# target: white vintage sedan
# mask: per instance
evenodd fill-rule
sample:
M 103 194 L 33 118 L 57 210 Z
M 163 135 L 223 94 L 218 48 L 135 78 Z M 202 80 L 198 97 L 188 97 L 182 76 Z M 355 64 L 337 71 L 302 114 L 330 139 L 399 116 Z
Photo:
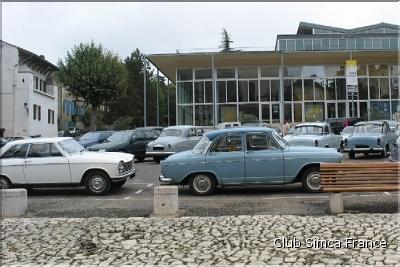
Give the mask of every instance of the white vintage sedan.
M 10 142 L 0 149 L 0 188 L 3 189 L 14 187 L 25 187 L 29 188 L 40 187 L 81 186 L 85 186 L 88 192 L 95 195 L 102 195 L 108 193 L 112 187 L 121 187 L 126 182 L 127 178 L 131 178 L 135 176 L 134 156 L 130 154 L 111 152 L 91 152 L 87 151 L 76 141 L 70 137 L 56 137 L 52 138 L 39 138 L 22 140 Z

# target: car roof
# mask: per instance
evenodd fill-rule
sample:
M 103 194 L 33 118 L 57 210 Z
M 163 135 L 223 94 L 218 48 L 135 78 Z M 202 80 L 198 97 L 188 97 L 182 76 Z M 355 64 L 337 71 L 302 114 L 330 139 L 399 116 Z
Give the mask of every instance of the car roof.
M 8 143 L 13 144 L 17 144 L 34 143 L 51 143 L 63 141 L 68 140 L 74 139 L 71 137 L 40 137 L 38 138 L 33 138 L 18 140 L 12 141 Z
M 308 126 L 314 126 L 323 127 L 327 125 L 329 125 L 329 123 L 325 122 L 311 122 L 309 123 L 301 123 L 296 125 L 295 127 Z
M 237 127 L 233 128 L 227 128 L 216 130 L 211 131 L 204 134 L 209 140 L 214 140 L 216 137 L 227 134 L 238 134 L 250 132 L 262 132 L 269 133 L 274 131 L 274 129 L 261 127 Z
M 175 126 L 171 126 L 163 129 L 166 130 L 172 129 L 179 130 L 184 130 L 192 128 L 201 128 L 201 127 L 190 125 L 179 125 Z
M 373 124 L 381 124 L 385 123 L 385 121 L 379 120 L 376 120 L 372 121 L 362 121 L 355 124 L 354 126 L 360 125 Z

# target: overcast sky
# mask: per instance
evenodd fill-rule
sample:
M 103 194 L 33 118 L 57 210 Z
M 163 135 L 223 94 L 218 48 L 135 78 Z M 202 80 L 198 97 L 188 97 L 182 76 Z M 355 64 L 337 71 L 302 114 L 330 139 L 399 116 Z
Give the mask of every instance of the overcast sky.
M 51 62 L 55 64 L 61 58 L 76 44 L 93 40 L 102 43 L 106 49 L 115 51 L 123 58 L 136 48 L 147 54 L 160 53 L 173 53 L 178 49 L 182 52 L 198 52 L 218 48 L 222 28 L 225 27 L 232 37 L 234 47 L 240 47 L 244 50 L 273 50 L 277 34 L 295 34 L 300 21 L 345 28 L 352 28 L 385 22 L 399 25 L 399 3 L 210 3 L 6 3 L 2 2 L 2 40 L 11 43 L 38 54 L 42 54 Z

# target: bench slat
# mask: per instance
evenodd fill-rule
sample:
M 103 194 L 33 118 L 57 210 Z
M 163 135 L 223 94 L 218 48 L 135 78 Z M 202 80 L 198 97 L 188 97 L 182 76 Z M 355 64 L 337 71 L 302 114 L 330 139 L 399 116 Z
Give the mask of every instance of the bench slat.
M 339 187 L 323 188 L 323 191 L 326 192 L 373 192 L 392 191 L 399 191 L 400 189 L 400 187 L 398 186 L 385 186 L 381 187 L 344 187 Z

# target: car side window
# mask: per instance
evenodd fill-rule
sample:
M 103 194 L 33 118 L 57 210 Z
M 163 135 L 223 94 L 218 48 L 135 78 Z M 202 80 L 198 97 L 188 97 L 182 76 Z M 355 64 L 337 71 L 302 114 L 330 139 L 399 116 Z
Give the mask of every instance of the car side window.
M 271 150 L 275 150 L 279 149 L 279 147 L 276 143 L 271 137 L 271 136 L 264 134 L 248 134 L 246 137 L 247 146 L 247 150 L 250 151 Z
M 145 139 L 145 135 L 143 131 L 139 131 L 135 133 L 132 137 L 132 139 L 136 138 L 137 140 L 141 140 Z
M 48 157 L 53 156 L 52 153 L 52 145 L 54 144 L 46 143 L 34 143 L 33 145 L 32 143 L 29 149 L 28 156 L 26 157 L 33 158 Z M 53 155 L 56 156 L 61 156 L 61 152 L 60 154 L 58 150 L 58 155 L 57 155 L 57 151 L 54 151 L 55 154 Z
M 242 139 L 241 135 L 228 135 L 218 139 L 213 145 L 210 151 L 213 152 L 232 152 L 243 151 Z
M 204 133 L 204 129 L 200 128 L 197 128 L 196 131 L 196 135 L 199 136 L 203 136 Z
M 58 149 L 55 144 L 51 144 L 51 147 L 50 154 L 52 157 L 56 157 L 63 156 L 61 152 Z
M 157 134 L 153 131 L 146 131 L 146 135 L 147 139 L 155 139 L 157 138 Z
M 188 132 L 187 137 L 195 137 L 196 135 L 196 129 L 194 128 L 190 128 Z
M 13 146 L 4 153 L 1 157 L 1 159 L 14 158 L 25 158 L 29 144 L 18 144 L 20 145 L 15 145 Z
M 329 127 L 327 124 L 324 128 L 324 134 L 329 134 L 330 133 L 329 128 Z

